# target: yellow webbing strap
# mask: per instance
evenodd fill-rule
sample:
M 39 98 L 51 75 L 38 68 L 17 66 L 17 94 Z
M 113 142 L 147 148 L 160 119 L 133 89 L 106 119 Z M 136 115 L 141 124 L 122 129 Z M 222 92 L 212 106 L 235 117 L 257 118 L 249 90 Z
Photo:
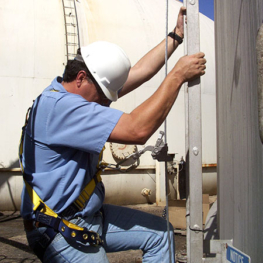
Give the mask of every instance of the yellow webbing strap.
M 69 228 L 82 231 L 85 229 L 83 228 L 78 226 L 64 219 L 62 219 L 63 223 Z
M 56 218 L 59 216 L 51 209 L 45 204 L 44 203 L 38 195 L 29 184 L 24 178 L 24 180 L 25 184 L 31 200 L 34 205 L 33 211 L 34 210 L 35 212 L 41 203 L 44 204 L 44 207 L 39 211 L 47 215 L 52 216 Z
M 74 202 L 75 205 L 81 210 L 83 209 L 86 203 L 86 201 L 88 201 L 96 186 L 96 181 L 97 179 L 97 182 L 101 182 L 102 180 L 100 174 L 101 176 L 101 170 L 99 170 L 96 175 L 96 176 L 96 180 L 94 178 L 90 181 L 82 191 L 79 196 Z
M 79 196 L 74 202 L 75 205 L 81 210 L 83 209 L 86 203 L 89 199 L 95 188 L 97 184 L 97 183 L 102 181 L 101 177 L 101 173 L 102 171 L 100 168 L 100 164 L 102 159 L 103 153 L 104 149 L 105 151 L 105 146 L 104 146 L 101 151 L 99 155 L 97 166 L 97 172 L 95 176 L 86 186 L 82 191 Z

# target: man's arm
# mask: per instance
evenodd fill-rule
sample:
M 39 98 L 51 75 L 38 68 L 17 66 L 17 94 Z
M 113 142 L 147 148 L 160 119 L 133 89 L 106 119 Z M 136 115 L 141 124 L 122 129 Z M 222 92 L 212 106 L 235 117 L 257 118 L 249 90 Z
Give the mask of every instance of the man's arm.
M 109 137 L 108 141 L 113 142 L 127 144 L 145 144 L 150 137 L 159 127 L 163 122 L 168 114 L 176 99 L 180 90 L 181 85 L 185 82 L 190 81 L 204 74 L 205 74 L 205 65 L 206 61 L 204 58 L 204 54 L 200 52 L 196 54 L 182 57 L 177 63 L 154 94 L 148 99 L 136 108 L 129 114 L 123 114 Z
M 119 94 L 119 98 L 125 95 L 138 87 L 150 79 L 161 69 L 165 62 L 165 49 L 166 41 L 164 40 L 150 51 L 135 64 L 131 69 L 127 80 L 120 93 Z M 184 36 L 184 24 L 183 17 L 186 11 L 186 7 L 181 7 L 178 15 L 177 24 L 174 30 L 176 34 L 183 38 Z M 167 54 L 169 58 L 178 46 L 178 42 L 168 36 L 168 47 Z

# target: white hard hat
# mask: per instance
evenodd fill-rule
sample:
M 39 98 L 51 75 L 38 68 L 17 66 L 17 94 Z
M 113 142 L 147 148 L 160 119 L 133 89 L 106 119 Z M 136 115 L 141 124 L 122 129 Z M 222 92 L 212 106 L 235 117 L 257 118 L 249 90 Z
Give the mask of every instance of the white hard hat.
M 129 71 L 131 66 L 130 61 L 126 54 L 120 47 L 115 44 L 104 41 L 98 41 L 86 46 L 81 48 L 81 53 L 84 61 L 86 65 L 90 72 L 101 88 L 106 97 L 112 101 L 116 101 L 118 98 L 118 92 L 122 87 L 126 81 L 128 77 Z

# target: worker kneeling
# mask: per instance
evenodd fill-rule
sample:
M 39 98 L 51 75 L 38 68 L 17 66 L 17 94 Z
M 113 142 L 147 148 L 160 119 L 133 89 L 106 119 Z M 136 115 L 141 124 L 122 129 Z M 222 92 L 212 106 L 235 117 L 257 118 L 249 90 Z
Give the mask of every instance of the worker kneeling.
M 120 47 L 112 43 L 98 41 L 80 49 L 74 60 L 69 60 L 62 78 L 57 76 L 34 102 L 24 127 L 21 138 L 20 153 L 21 166 L 26 183 L 22 195 L 21 211 L 29 244 L 39 258 L 44 262 L 108 262 L 106 253 L 140 248 L 143 252 L 143 262 L 169 262 L 169 238 L 171 242 L 171 262 L 175 263 L 174 235 L 172 226 L 167 234 L 166 221 L 160 217 L 135 210 L 116 206 L 103 204 L 105 193 L 103 184 L 101 180 L 99 163 L 102 157 L 102 152 L 105 142 L 112 142 L 130 144 L 144 144 L 163 122 L 175 101 L 183 83 L 203 75 L 206 61 L 203 52 L 181 58 L 167 76 L 156 92 L 129 114 L 109 107 L 110 103 L 139 87 L 157 73 L 164 63 L 165 40 L 163 41 L 141 59 L 136 65 L 131 68 L 129 59 Z M 184 12 L 181 8 L 175 30 L 168 38 L 168 56 L 173 53 L 181 41 L 175 40 L 183 37 L 182 17 Z

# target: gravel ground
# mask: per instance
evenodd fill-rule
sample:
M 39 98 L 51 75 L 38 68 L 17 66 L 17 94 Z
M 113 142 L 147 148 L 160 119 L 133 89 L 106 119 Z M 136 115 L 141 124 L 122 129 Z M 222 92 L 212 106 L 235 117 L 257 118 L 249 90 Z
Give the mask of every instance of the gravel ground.
M 27 242 L 23 228 L 23 224 L 22 219 L 19 215 L 19 212 L 0 212 L 0 263 L 38 263 L 40 262 L 37 258 L 32 252 L 28 246 Z M 142 262 L 142 252 L 138 250 L 131 250 L 123 252 L 109 253 L 107 255 L 110 263 L 137 263 Z M 186 236 L 179 234 L 175 234 L 176 250 L 176 254 L 180 262 L 184 262 L 183 258 L 185 257 L 186 245 Z M 160 216 L 162 216 L 163 211 L 164 207 L 153 205 L 144 205 L 138 206 L 128 206 L 132 208 L 137 209 Z

